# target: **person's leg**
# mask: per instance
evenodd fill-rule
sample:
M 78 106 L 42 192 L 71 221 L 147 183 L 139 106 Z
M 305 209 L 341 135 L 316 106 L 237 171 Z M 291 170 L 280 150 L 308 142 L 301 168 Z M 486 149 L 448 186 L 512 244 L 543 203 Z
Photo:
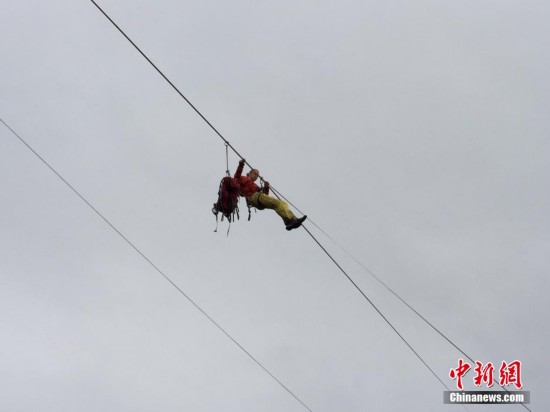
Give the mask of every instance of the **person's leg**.
M 254 195 L 251 199 L 252 203 L 255 207 L 272 209 L 281 217 L 286 224 L 296 219 L 295 215 L 292 212 L 289 208 L 287 203 L 285 202 L 262 193 L 259 193 Z

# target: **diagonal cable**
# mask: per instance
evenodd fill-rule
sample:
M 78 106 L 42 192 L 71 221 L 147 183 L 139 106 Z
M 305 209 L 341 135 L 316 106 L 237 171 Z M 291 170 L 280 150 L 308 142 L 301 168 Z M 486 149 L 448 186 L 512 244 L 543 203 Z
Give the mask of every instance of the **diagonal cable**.
M 90 0 L 97 8 L 114 26 L 132 45 L 151 65 L 165 80 L 185 101 L 207 124 L 224 142 L 227 147 L 231 148 L 234 153 L 242 159 L 245 159 L 213 125 L 168 78 L 154 63 L 131 39 L 114 21 L 94 0 Z M 413 308 L 404 301 L 403 302 L 408 306 L 419 316 L 423 319 L 455 347 L 467 357 L 472 359 L 467 355 L 451 341 L 439 331 Z M 272 191 L 277 195 L 277 194 L 297 210 L 300 214 L 305 215 L 296 206 L 277 191 L 274 186 L 271 186 Z M 330 238 L 317 224 L 310 219 L 310 222 L 326 235 Z M 253 166 L 246 161 L 245 162 L 249 167 L 253 168 Z M 397 294 L 395 295 L 401 300 L 402 300 Z M 508 392 L 506 388 L 503 389 Z
M 117 24 L 94 0 L 90 0 L 96 7 L 112 24 L 148 62 L 163 78 L 184 100 L 207 124 L 225 143 L 228 146 L 232 149 L 235 154 L 241 158 L 244 158 L 214 126 L 198 109 L 178 88 L 158 67 L 140 48 Z
M 122 233 L 74 187 L 35 150 L 4 121 L 1 118 L 0 120 L 11 132 L 15 136 L 45 165 L 91 209 L 112 229 L 132 248 L 153 268 L 196 308 L 203 315 L 219 330 L 228 338 L 255 363 L 306 409 L 311 412 L 312 410 L 286 386 L 231 335 L 219 324 L 203 309 L 183 290 L 155 264 L 136 246 Z
M 375 310 L 415 355 L 447 390 L 450 391 L 450 390 L 447 386 L 439 377 L 427 363 L 395 327 L 373 302 L 354 281 L 336 260 L 332 256 L 327 250 L 316 238 L 307 228 L 303 223 L 302 226 L 310 236 L 337 267 L 345 276 L 364 298 Z
M 174 90 L 201 118 L 216 134 L 225 144 L 228 147 L 241 159 L 245 159 L 228 140 L 221 133 L 198 109 L 160 69 L 141 49 L 109 15 L 99 6 L 95 0 L 90 0 L 103 15 L 126 39 L 147 61 L 157 72 Z M 246 159 L 245 162 L 250 168 L 254 168 Z
M 226 146 L 231 148 L 239 157 L 244 158 L 229 142 L 206 118 L 191 102 L 168 78 L 153 62 L 136 44 L 114 21 L 94 0 L 90 0 L 97 8 L 133 46 L 152 66 L 186 102 L 210 127 L 224 142 Z M 418 354 L 395 328 L 347 274 L 310 232 L 304 227 L 310 235 L 352 283 L 376 310 L 417 356 L 442 384 L 447 387 L 444 383 Z M 275 189 L 274 193 L 278 193 Z
M 308 221 L 313 225 L 329 239 L 341 249 L 353 260 L 399 300 L 443 338 L 473 363 L 475 363 L 475 361 L 442 332 L 399 295 L 381 279 L 377 276 L 338 242 L 329 234 L 316 223 L 312 219 L 308 218 Z M 347 275 L 341 267 L 318 241 L 313 236 L 304 226 L 304 228 L 329 257 L 348 278 L 357 289 L 366 297 L 356 284 Z M 297 207 L 279 192 L 277 190 L 273 190 L 274 194 L 279 198 L 281 198 L 294 207 L 299 213 L 303 214 Z M 505 387 L 501 386 L 502 390 L 510 394 L 512 392 Z M 522 406 L 529 411 L 531 411 L 525 404 L 521 403 Z M 382 317 L 386 320 L 383 314 Z

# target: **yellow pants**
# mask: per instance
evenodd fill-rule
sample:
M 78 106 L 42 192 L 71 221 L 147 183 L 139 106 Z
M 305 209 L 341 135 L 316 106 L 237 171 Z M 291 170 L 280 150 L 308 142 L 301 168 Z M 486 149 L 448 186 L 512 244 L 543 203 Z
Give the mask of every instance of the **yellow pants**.
M 272 197 L 265 194 L 261 192 L 258 192 L 249 198 L 251 205 L 261 210 L 265 209 L 265 208 L 274 210 L 283 220 L 286 224 L 290 220 L 296 219 L 294 215 L 290 210 L 287 203 L 281 200 Z

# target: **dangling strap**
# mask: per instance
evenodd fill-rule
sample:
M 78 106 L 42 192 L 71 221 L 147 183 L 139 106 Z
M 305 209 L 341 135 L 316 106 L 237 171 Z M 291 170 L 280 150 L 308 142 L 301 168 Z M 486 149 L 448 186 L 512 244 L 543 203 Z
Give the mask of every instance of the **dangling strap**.
M 252 220 L 251 219 L 251 210 L 252 206 L 250 201 L 249 198 L 246 198 L 246 202 L 248 210 L 248 221 Z
M 217 213 L 215 214 L 216 218 L 216 227 L 214 231 L 216 233 L 218 229 L 218 215 Z

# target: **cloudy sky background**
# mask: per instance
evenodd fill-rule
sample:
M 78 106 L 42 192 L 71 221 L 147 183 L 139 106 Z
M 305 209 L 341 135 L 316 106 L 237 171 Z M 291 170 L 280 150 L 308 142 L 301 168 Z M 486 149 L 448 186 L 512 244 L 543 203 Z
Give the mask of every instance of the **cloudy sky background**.
M 549 405 L 548 382 L 550 231 L 549 209 L 550 5 L 543 1 L 276 1 L 103 1 L 100 5 L 267 180 L 472 357 L 484 362 L 522 360 L 524 389 L 531 391 L 533 411 Z M 214 234 L 215 220 L 210 210 L 226 168 L 224 144 L 89 1 L 0 1 L 0 116 L 187 294 L 314 411 L 436 411 L 465 409 L 442 404 L 443 386 L 414 355 L 303 230 L 287 232 L 272 211 L 256 212 L 248 223 L 245 211 L 226 237 L 226 221 Z M 300 411 L 305 409 L 234 345 L 54 175 L 7 128 L 0 124 L 0 403 L 5 411 Z M 311 224 L 307 225 L 387 317 L 451 389 L 456 385 L 447 375 L 462 355 L 435 333 Z M 517 406 L 498 406 L 503 411 L 526 410 Z M 233 170 L 239 158 L 232 154 L 229 167 Z M 470 372 L 465 386 L 472 389 Z

